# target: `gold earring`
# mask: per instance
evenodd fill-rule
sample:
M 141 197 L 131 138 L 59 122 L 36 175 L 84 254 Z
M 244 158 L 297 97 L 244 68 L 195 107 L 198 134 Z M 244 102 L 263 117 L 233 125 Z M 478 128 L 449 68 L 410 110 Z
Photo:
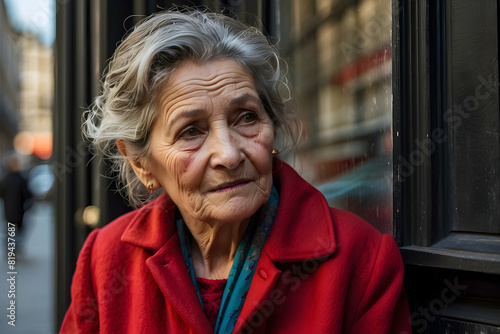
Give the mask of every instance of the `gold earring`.
M 147 188 L 148 188 L 149 193 L 151 194 L 153 191 L 153 185 L 154 184 L 150 183 Z
M 278 155 L 280 153 L 279 150 L 275 149 L 272 150 L 272 155 Z

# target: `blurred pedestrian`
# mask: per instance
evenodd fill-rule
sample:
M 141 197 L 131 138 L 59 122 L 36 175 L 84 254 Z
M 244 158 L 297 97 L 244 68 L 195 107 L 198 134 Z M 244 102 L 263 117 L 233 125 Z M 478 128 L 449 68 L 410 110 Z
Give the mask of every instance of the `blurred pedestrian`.
M 8 158 L 7 167 L 7 173 L 0 182 L 0 196 L 3 200 L 4 204 L 4 210 L 5 218 L 8 222 L 16 225 L 17 248 L 19 248 L 19 240 L 23 230 L 23 221 L 25 213 L 29 208 L 33 197 L 28 187 L 28 183 L 26 179 L 22 174 L 22 163 L 19 155 L 13 154 Z

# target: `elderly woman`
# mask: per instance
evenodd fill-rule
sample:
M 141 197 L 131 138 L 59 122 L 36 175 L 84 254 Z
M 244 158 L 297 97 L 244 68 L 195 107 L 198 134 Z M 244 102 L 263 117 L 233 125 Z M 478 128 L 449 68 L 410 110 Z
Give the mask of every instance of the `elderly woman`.
M 123 188 L 132 204 L 142 206 L 89 235 L 79 257 L 72 285 L 72 301 L 60 331 L 64 333 L 330 333 L 391 333 L 410 332 L 409 313 L 403 289 L 403 265 L 393 237 L 381 234 L 357 216 L 328 206 L 323 196 L 276 156 L 275 139 L 293 136 L 294 116 L 285 108 L 285 87 L 277 51 L 258 30 L 218 14 L 193 12 L 162 12 L 145 19 L 118 47 L 109 65 L 101 96 L 97 98 L 84 126 L 85 132 L 99 151 L 112 160 L 120 175 Z

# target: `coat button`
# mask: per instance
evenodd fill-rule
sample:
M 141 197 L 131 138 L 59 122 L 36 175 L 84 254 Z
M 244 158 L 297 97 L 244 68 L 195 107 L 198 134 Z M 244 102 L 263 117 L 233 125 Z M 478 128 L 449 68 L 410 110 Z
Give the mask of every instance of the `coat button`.
M 266 280 L 267 278 L 267 274 L 262 268 L 258 270 L 259 274 L 259 275 L 262 279 Z

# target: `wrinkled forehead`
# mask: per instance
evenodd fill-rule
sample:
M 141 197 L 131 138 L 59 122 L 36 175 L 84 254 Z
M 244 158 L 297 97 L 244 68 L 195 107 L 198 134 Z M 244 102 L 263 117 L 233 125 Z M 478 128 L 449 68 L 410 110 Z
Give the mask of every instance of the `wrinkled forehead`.
M 164 86 L 160 102 L 160 106 L 163 112 L 169 113 L 178 108 L 187 106 L 191 104 L 199 104 L 210 103 L 216 98 L 222 101 L 229 101 L 244 95 L 258 97 L 253 78 L 243 67 L 233 60 L 224 59 L 202 64 L 189 61 L 181 64 L 167 81 Z

